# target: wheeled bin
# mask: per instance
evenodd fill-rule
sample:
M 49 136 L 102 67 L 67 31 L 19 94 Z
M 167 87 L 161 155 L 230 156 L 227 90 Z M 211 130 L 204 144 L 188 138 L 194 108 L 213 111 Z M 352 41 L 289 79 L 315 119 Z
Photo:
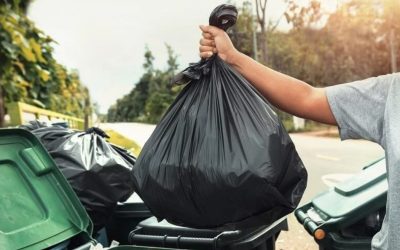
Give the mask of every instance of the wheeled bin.
M 45 149 L 34 135 L 23 129 L 0 129 L 0 250 L 14 250 L 18 249 L 31 250 L 53 249 L 58 250 L 76 249 L 81 250 L 89 250 L 91 246 L 97 244 L 92 237 L 92 222 L 74 192 Z M 131 246 L 120 246 L 109 249 L 116 250 L 143 250 L 143 247 Z M 146 249 L 163 249 L 161 248 L 145 248 Z
M 314 238 L 321 250 L 363 250 L 371 250 L 371 238 L 380 230 L 385 213 L 385 209 L 388 185 L 387 180 L 385 159 L 381 159 L 364 168 L 360 173 L 355 175 L 351 178 L 339 184 L 327 191 L 318 195 L 309 203 L 299 208 L 294 212 L 297 219 Z
M 152 216 L 153 216 L 150 211 L 145 205 L 141 199 L 139 198 L 137 194 L 133 194 L 126 202 L 118 204 L 109 221 L 106 226 L 106 228 L 108 239 L 112 239 L 117 241 L 121 244 L 128 244 L 128 236 L 131 231 L 142 221 Z
M 281 230 L 287 230 L 288 228 L 286 217 L 282 218 L 270 225 L 244 230 L 226 231 L 222 229 L 196 229 L 177 226 L 171 224 L 164 220 L 159 223 L 155 217 L 151 217 L 139 223 L 138 227 L 129 234 L 129 242 L 134 245 L 164 247 L 176 249 L 203 249 L 222 250 L 271 250 L 275 249 L 275 241 Z

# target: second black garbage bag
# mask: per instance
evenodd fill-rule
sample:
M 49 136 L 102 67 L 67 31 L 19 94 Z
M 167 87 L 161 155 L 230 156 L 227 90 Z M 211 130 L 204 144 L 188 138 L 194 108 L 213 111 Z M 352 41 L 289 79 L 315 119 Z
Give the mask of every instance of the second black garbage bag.
M 127 151 L 106 141 L 107 136 L 105 132 L 98 128 L 91 128 L 85 131 L 75 131 L 58 126 L 50 126 L 33 120 L 31 123 L 20 127 L 33 133 L 43 144 L 77 195 L 79 199 L 89 215 L 94 225 L 94 232 L 105 226 L 112 214 L 118 202 L 124 202 L 131 196 L 134 190 L 134 184 L 133 179 L 130 173 L 135 163 L 135 158 Z
M 204 228 L 220 227 L 243 228 L 271 223 L 294 210 L 299 202 L 307 184 L 307 173 L 288 134 L 276 114 L 266 100 L 236 71 L 215 55 L 212 58 L 193 64 L 181 73 L 178 80 L 189 81 L 185 87 L 168 110 L 145 145 L 132 172 L 138 193 L 155 216 L 161 219 L 166 219 L 172 223 L 189 227 Z M 210 18 L 210 24 L 225 29 L 234 24 L 237 13 L 235 7 L 228 5 L 223 5 L 214 10 Z

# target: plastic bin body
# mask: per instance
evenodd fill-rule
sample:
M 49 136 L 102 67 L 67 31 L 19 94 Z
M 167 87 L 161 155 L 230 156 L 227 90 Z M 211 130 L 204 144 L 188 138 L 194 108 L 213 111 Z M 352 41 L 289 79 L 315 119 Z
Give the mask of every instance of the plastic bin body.
M 330 250 L 371 249 L 371 240 L 373 235 L 379 231 L 384 217 L 388 184 L 387 184 L 385 159 L 382 159 L 364 168 L 360 173 L 317 196 L 309 203 L 299 208 L 295 211 L 295 215 L 298 220 L 313 237 L 322 249 Z M 323 232 L 324 237 L 320 236 Z
M 158 222 L 154 216 L 138 224 L 138 226 L 129 236 L 129 240 L 131 244 L 142 246 L 149 246 L 164 247 L 176 249 L 197 249 L 250 250 L 254 249 L 265 250 L 271 250 L 275 249 L 275 240 L 280 231 L 288 229 L 286 218 L 282 218 L 271 225 L 246 230 L 226 231 L 215 229 L 196 229 L 177 226 L 171 224 L 165 221 Z
M 121 244 L 128 244 L 128 236 L 131 231 L 142 221 L 152 216 L 152 215 L 148 208 L 144 204 L 142 200 L 135 194 L 124 203 L 119 204 L 113 214 L 109 222 L 106 226 L 107 234 L 108 238 L 117 241 Z

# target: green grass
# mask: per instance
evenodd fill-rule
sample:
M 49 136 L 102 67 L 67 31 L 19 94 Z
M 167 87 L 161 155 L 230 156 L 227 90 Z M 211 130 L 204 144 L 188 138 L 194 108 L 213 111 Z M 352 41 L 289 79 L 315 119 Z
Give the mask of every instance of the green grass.
M 139 155 L 142 148 L 134 141 L 124 136 L 113 130 L 105 130 L 106 134 L 108 134 L 110 137 L 109 142 L 113 144 L 117 145 L 124 148 L 128 150 L 136 157 Z

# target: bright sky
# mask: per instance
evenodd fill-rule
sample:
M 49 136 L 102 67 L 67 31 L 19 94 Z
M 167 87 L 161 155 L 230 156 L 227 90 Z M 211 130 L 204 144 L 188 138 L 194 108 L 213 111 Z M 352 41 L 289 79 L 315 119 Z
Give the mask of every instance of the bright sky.
M 188 63 L 198 61 L 198 42 L 200 38 L 199 24 L 207 24 L 209 15 L 216 6 L 227 1 L 211 0 L 167 0 L 146 1 L 138 0 L 34 0 L 30 8 L 29 16 L 37 25 L 41 29 L 59 43 L 55 47 L 55 58 L 70 69 L 77 69 L 84 84 L 89 87 L 93 101 L 97 102 L 100 106 L 100 111 L 105 114 L 109 108 L 116 100 L 129 92 L 142 74 L 143 54 L 147 43 L 156 58 L 155 63 L 157 68 L 165 69 L 167 56 L 165 43 L 170 44 L 179 57 L 178 59 L 181 69 L 185 68 Z M 268 12 L 270 20 L 276 20 L 282 15 L 286 6 L 283 0 L 269 0 Z M 336 6 L 336 0 L 326 0 L 328 7 Z M 287 29 L 286 21 L 282 18 L 280 29 Z

